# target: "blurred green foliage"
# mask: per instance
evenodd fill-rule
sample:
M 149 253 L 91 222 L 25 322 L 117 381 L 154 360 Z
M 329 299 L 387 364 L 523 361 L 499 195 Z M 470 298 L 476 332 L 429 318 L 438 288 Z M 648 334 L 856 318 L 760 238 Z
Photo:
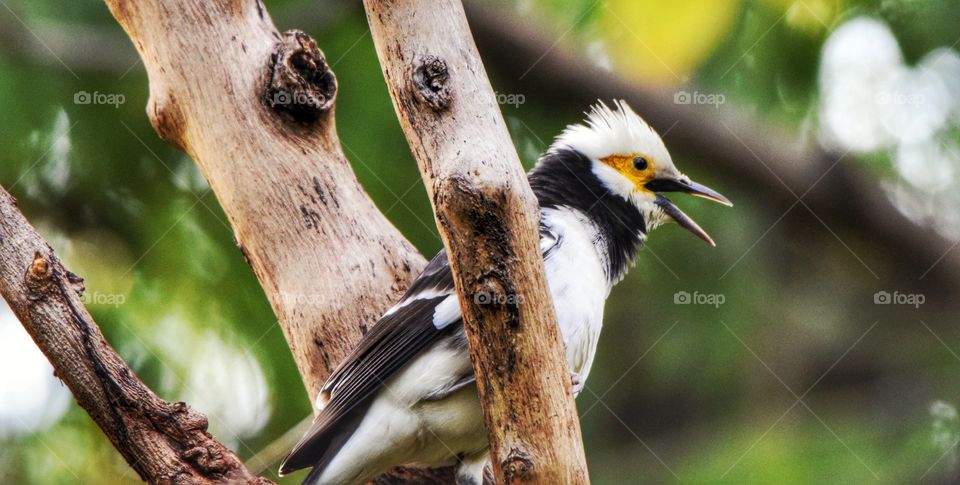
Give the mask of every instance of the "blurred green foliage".
M 912 285 L 888 270 L 890 254 L 864 234 L 824 226 L 800 207 L 789 224 L 774 224 L 764 201 L 751 197 L 750 186 L 720 186 L 738 205 L 730 211 L 695 200 L 679 201 L 720 243 L 713 251 L 674 227 L 657 230 L 629 277 L 612 293 L 594 372 L 579 402 L 593 483 L 846 483 L 938 481 L 955 471 L 960 426 L 950 412 L 959 400 L 956 307 L 947 297 L 918 309 L 873 306 L 874 292 Z M 311 407 L 277 321 L 236 246 L 228 221 L 191 160 L 156 137 L 146 117 L 147 78 L 138 64 L 127 73 L 42 63 L 5 46 L 0 49 L 0 183 L 17 196 L 24 211 L 74 270 L 86 277 L 87 294 L 124 295 L 122 304 L 94 303 L 90 307 L 108 338 L 152 388 L 170 400 L 195 395 L 197 387 L 230 385 L 257 372 L 238 373 L 237 358 L 215 361 L 209 382 L 193 382 L 195 359 L 222 346 L 226 355 L 252 356 L 267 386 L 265 399 L 237 393 L 232 399 L 261 403 L 268 416 L 248 431 L 229 429 L 236 420 L 215 403 L 199 410 L 211 414 L 212 430 L 247 459 L 307 416 Z M 936 47 L 957 43 L 958 6 L 952 1 L 852 0 L 829 2 L 734 1 L 698 3 L 730 15 L 709 44 L 688 41 L 699 34 L 697 22 L 673 18 L 670 29 L 655 28 L 671 11 L 673 3 L 612 1 L 504 0 L 497 5 L 564 40 L 557 48 L 585 47 L 585 56 L 610 57 L 611 68 L 636 81 L 670 86 L 691 81 L 794 131 L 799 139 L 811 130 L 818 101 L 817 77 L 821 46 L 835 26 L 856 15 L 873 15 L 890 23 L 909 61 Z M 318 40 L 339 78 L 337 121 L 342 143 L 364 187 L 396 226 L 427 256 L 441 248 L 423 186 L 388 97 L 362 10 L 357 4 L 287 1 L 266 2 L 279 28 L 303 28 Z M 63 418 L 44 430 L 0 438 L 0 483 L 134 483 L 138 479 L 75 403 Z M 539 104 L 535 93 L 525 93 L 526 104 L 502 108 L 523 162 L 529 167 L 557 133 L 587 107 Z M 38 1 L 12 4 L 27 26 L 66 24 L 102 32 L 129 49 L 128 41 L 102 4 Z M 637 43 L 689 45 L 688 63 L 633 70 L 622 61 L 645 48 Z M 79 92 L 123 94 L 125 101 L 119 106 L 74 104 Z M 707 184 L 716 176 L 707 160 L 678 160 L 676 164 Z M 724 295 L 723 305 L 677 305 L 679 292 Z M 498 92 L 513 92 L 514 79 L 492 78 Z M 675 36 L 668 39 L 624 35 L 630 31 Z M 592 41 L 607 41 L 613 48 L 590 51 Z M 277 481 L 274 465 L 264 475 Z M 280 481 L 296 484 L 302 474 Z

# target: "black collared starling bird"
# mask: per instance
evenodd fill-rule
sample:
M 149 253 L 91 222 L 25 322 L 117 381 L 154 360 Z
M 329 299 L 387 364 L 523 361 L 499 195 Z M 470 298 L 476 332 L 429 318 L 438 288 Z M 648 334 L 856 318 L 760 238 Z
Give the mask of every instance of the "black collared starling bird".
M 399 302 L 389 309 L 331 375 L 317 398 L 318 417 L 280 467 L 281 474 L 312 466 L 304 484 L 340 485 L 361 484 L 396 466 L 457 466 L 457 483 L 480 485 L 488 456 L 488 443 L 447 254 L 443 250 L 433 258 Z M 731 206 L 731 202 L 714 190 L 694 182 L 677 170 L 660 136 L 622 100 L 611 108 L 600 102 L 588 113 L 585 123 L 567 126 L 527 176 L 541 209 L 540 246 L 573 381 L 575 393 L 579 393 L 590 370 L 601 329 L 604 304 L 613 286 L 623 278 L 652 229 L 672 221 L 714 246 L 708 234 L 664 195 L 672 191 L 698 196 Z

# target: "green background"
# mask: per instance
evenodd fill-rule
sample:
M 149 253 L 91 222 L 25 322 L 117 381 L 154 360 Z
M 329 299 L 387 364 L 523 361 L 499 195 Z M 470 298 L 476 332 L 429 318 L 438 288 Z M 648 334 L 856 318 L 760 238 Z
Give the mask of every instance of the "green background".
M 674 199 L 719 242 L 714 250 L 674 226 L 657 230 L 632 271 L 610 296 L 596 365 L 578 401 L 592 483 L 938 483 L 956 475 L 960 396 L 956 288 L 929 289 L 922 307 L 874 305 L 875 292 L 914 289 L 918 274 L 890 270 L 898 256 L 872 235 L 841 225 L 826 226 L 801 208 L 778 224 L 766 201 L 706 160 L 678 159 L 677 165 L 736 201 L 734 210 L 687 198 Z M 0 10 L 0 147 L 0 183 L 18 198 L 21 208 L 86 284 L 88 293 L 106 298 L 89 306 L 107 337 L 147 383 L 167 400 L 185 399 L 210 416 L 212 432 L 247 459 L 309 415 L 310 405 L 286 343 L 259 285 L 236 246 L 227 219 L 191 159 L 157 138 L 145 115 L 148 81 L 125 35 L 101 3 L 34 0 Z M 817 134 L 821 50 L 832 31 L 853 17 L 866 15 L 889 24 L 909 66 L 934 48 L 956 46 L 959 5 L 950 1 L 765 1 L 667 2 L 520 0 L 489 3 L 489 8 L 559 40 L 555 48 L 575 52 L 640 85 L 724 95 L 726 103 L 716 109 L 745 109 L 757 122 L 781 125 L 791 143 L 806 143 Z M 279 29 L 300 28 L 317 38 L 339 79 L 337 130 L 363 186 L 388 217 L 427 256 L 441 248 L 423 186 L 390 104 L 361 6 L 354 3 L 267 1 Z M 56 390 L 36 411 L 66 406 L 65 414 L 26 428 L 0 421 L 0 483 L 136 483 L 137 478 L 82 410 Z M 578 122 L 587 106 L 543 102 L 537 92 L 517 92 L 518 79 L 494 74 L 492 81 L 498 93 L 523 94 L 524 104 L 501 108 L 527 169 L 566 123 Z M 100 38 L 130 61 L 128 70 L 72 60 L 97 57 L 104 52 L 75 52 L 61 63 L 47 49 L 26 49 L 39 39 L 57 53 L 76 36 Z M 901 184 L 890 148 L 840 162 L 860 165 L 871 184 Z M 121 94 L 125 101 L 117 106 L 74 103 L 76 92 Z M 676 292 L 723 295 L 720 306 L 673 304 Z M 0 399 L 11 401 L 32 386 L 0 388 Z M 0 375 L 19 373 L 15 362 L 1 360 Z M 278 481 L 274 463 L 263 475 Z M 301 473 L 280 482 L 298 483 Z

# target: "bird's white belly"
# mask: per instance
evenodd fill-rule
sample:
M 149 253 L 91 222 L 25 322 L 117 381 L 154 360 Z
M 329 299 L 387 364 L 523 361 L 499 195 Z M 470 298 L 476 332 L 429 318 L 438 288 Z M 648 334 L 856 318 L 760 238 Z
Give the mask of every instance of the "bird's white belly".
M 590 233 L 578 225 L 558 223 L 558 217 L 554 216 L 560 239 L 556 248 L 548 254 L 545 260 L 546 275 L 553 299 L 559 326 L 565 346 L 568 362 L 571 372 L 579 375 L 581 383 L 586 379 L 594 357 L 602 325 L 604 303 L 609 293 L 609 283 Z

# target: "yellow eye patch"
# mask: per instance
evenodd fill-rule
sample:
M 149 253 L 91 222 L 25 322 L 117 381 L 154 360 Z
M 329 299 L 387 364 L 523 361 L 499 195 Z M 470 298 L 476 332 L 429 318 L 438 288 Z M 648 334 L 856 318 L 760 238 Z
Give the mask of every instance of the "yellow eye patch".
M 606 157 L 600 159 L 600 161 L 608 165 L 616 170 L 634 184 L 636 190 L 641 190 L 646 191 L 644 185 L 654 179 L 654 163 L 650 158 L 639 154 L 632 155 L 614 155 Z

